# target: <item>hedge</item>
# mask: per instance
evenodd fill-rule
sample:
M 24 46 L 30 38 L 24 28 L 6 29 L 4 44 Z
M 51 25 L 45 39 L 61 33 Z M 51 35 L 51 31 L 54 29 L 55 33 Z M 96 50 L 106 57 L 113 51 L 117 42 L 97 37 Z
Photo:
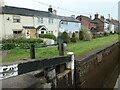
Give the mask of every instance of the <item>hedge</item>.
M 2 40 L 2 50 L 8 50 L 16 48 L 29 48 L 31 44 L 38 45 L 40 45 L 40 43 L 44 42 L 40 39 L 31 39 L 19 38 L 15 39 L 11 38 L 13 39 L 6 39 Z
M 56 36 L 52 34 L 39 34 L 39 37 L 42 38 L 46 38 L 56 40 Z

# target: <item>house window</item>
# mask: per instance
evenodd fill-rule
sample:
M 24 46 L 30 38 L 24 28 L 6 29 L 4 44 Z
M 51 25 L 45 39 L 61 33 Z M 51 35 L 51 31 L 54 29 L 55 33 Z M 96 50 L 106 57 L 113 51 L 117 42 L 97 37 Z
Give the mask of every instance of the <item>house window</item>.
M 75 23 L 75 26 L 78 27 L 79 27 L 79 23 Z
M 38 23 L 43 23 L 43 18 L 38 18 Z
M 13 18 L 13 22 L 16 23 L 20 23 L 20 16 L 14 16 Z
M 50 32 L 53 34 L 53 31 Z
M 68 25 L 68 22 L 64 21 L 62 22 L 61 23 L 61 24 Z
M 53 19 L 51 18 L 49 18 L 49 24 L 53 24 Z
M 17 31 L 13 31 L 13 36 L 16 37 L 21 37 L 22 33 L 22 30 L 15 30 Z

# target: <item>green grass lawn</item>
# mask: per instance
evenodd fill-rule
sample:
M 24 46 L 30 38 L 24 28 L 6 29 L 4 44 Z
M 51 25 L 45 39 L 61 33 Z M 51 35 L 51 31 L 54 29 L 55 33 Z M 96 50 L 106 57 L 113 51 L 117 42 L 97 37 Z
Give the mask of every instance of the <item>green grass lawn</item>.
M 99 48 L 103 46 L 107 45 L 117 40 L 118 39 L 118 35 L 117 34 L 113 34 L 115 35 L 112 35 L 101 37 L 94 39 L 91 41 L 84 41 L 80 40 L 82 41 L 77 41 L 77 43 L 71 43 L 67 45 L 67 51 L 70 52 L 74 52 L 75 56 L 76 56 L 87 53 L 88 52 L 94 49 Z M 30 50 L 28 49 L 12 49 L 14 50 L 10 50 L 7 55 L 4 59 L 3 61 L 2 59 L 2 63 L 14 61 L 18 61 L 24 59 L 30 58 Z M 35 50 L 36 54 L 36 58 L 45 58 L 50 57 L 59 56 L 59 51 L 58 53 L 57 45 L 56 47 L 42 48 L 36 48 Z

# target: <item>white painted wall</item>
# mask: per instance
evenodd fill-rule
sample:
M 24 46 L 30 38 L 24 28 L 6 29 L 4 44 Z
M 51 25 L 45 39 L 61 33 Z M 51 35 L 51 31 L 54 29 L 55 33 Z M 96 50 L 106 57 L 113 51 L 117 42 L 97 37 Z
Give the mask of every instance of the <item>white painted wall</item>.
M 13 36 L 13 30 L 24 30 L 23 27 L 24 26 L 33 26 L 34 24 L 34 22 L 33 17 L 29 16 L 22 16 L 18 15 L 4 14 L 5 15 L 1 14 L 2 18 L 0 18 L 3 24 L 0 26 L 4 27 L 2 29 L 3 33 L 2 34 L 2 38 L 6 37 L 7 38 L 8 38 Z M 20 16 L 20 23 L 14 23 L 13 20 L 14 15 L 15 16 Z M 10 18 L 9 19 L 9 20 L 6 19 Z M 23 32 L 24 34 L 24 31 Z
M 43 23 L 39 23 L 38 20 L 38 18 L 36 17 L 34 18 L 35 24 L 36 29 L 38 26 L 43 25 L 49 30 L 47 31 L 53 31 L 53 33 L 57 38 L 58 34 L 58 28 L 59 20 L 54 18 L 52 19 L 54 19 L 53 24 L 49 24 L 49 18 L 45 17 L 41 17 L 43 18 Z
M 111 30 L 109 30 L 113 33 L 115 33 L 115 25 L 111 24 Z
M 4 34 L 4 30 L 3 32 L 4 28 L 3 15 L 1 13 L 0 15 L 0 40 L 1 40 Z
M 73 22 L 68 22 L 68 24 L 62 24 L 63 21 L 60 22 L 59 31 L 62 32 L 67 31 L 69 34 L 71 32 L 72 33 L 76 31 L 79 31 L 81 28 L 81 23 Z
M 104 23 L 104 32 L 110 33 L 110 30 L 108 30 L 109 24 L 108 23 Z

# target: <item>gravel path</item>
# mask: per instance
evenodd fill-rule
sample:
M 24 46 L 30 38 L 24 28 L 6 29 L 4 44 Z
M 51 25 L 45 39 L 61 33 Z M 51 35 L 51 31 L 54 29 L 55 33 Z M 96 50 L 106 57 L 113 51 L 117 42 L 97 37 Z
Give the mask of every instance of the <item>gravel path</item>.
M 3 57 L 4 59 L 7 54 L 8 50 L 0 50 L 0 61 L 1 59 L 2 61 Z

